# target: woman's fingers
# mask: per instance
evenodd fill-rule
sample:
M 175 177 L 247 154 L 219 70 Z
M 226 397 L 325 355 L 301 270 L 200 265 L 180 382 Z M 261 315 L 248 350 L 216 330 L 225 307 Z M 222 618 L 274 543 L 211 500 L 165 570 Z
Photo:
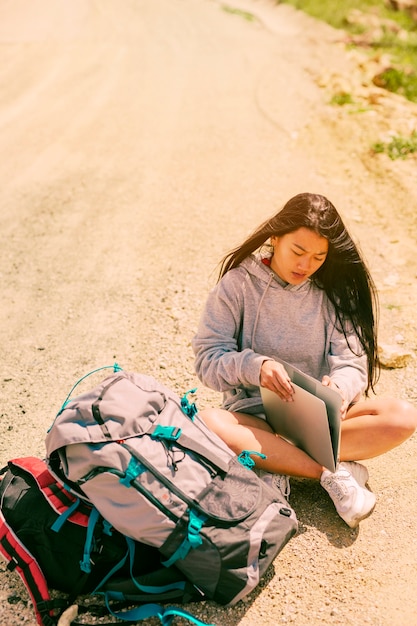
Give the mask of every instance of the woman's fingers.
M 280 398 L 286 401 L 292 401 L 294 390 L 292 386 L 291 381 L 285 369 L 281 364 L 271 360 L 268 360 L 263 363 L 261 368 L 260 385 L 277 393 Z
M 334 383 L 333 382 L 329 376 L 325 375 L 322 380 L 322 384 L 331 388 L 338 392 L 342 399 L 342 402 L 341 406 L 340 411 L 341 420 L 345 419 L 348 408 L 348 403 L 343 394 L 340 388 Z

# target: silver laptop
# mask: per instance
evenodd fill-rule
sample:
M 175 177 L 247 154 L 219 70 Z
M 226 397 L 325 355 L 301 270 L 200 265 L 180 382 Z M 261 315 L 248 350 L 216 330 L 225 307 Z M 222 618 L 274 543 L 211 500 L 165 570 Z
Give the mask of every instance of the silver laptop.
M 294 387 L 294 402 L 286 402 L 281 400 L 277 394 L 265 388 L 260 388 L 267 421 L 275 432 L 304 451 L 312 458 L 334 473 L 339 457 L 340 435 L 340 410 L 342 402 L 341 396 L 334 390 L 322 384 L 284 361 L 280 361 L 286 369 Z

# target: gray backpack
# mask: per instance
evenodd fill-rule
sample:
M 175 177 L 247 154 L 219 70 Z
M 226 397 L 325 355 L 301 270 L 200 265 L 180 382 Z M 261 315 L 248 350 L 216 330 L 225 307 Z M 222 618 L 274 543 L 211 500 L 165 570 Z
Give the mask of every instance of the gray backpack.
M 70 400 L 72 389 L 46 437 L 47 460 L 50 471 L 59 480 L 93 505 L 108 522 L 121 533 L 133 539 L 158 548 L 166 566 L 175 564 L 205 597 L 226 605 L 233 605 L 255 588 L 268 567 L 297 530 L 297 521 L 294 512 L 278 491 L 264 483 L 250 468 L 254 463 L 248 450 L 237 457 L 201 420 L 195 406 L 188 401 L 187 394 L 181 399 L 173 392 L 150 376 L 125 372 L 115 364 L 113 373 L 90 391 Z

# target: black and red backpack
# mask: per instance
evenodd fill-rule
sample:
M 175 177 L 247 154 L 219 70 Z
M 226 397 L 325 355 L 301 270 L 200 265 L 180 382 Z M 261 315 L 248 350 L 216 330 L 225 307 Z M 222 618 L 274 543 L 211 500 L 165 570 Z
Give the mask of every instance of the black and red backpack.
M 18 573 L 29 592 L 39 626 L 56 626 L 61 614 L 81 596 L 98 594 L 105 600 L 97 605 L 79 606 L 79 611 L 87 610 L 98 615 L 109 613 L 129 623 L 156 616 L 167 626 L 177 614 L 196 624 L 203 624 L 198 619 L 177 607 L 164 606 L 168 602 L 185 603 L 204 599 L 174 566 L 167 568 L 161 564 L 159 551 L 155 548 L 130 539 L 116 531 L 98 514 L 97 510 L 78 498 L 51 475 L 45 462 L 37 457 L 26 457 L 12 460 L 0 471 L 0 551 L 8 563 L 7 568 Z M 61 591 L 52 597 L 51 590 Z

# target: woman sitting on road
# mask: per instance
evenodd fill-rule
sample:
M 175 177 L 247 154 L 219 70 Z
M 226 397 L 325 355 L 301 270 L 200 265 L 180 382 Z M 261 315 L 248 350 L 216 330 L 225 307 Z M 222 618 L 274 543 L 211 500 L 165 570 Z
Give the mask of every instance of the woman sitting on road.
M 290 476 L 317 479 L 329 494 L 341 518 L 353 529 L 371 513 L 375 505 L 375 495 L 365 487 L 368 477 L 368 469 L 357 461 L 377 456 L 399 445 L 412 435 L 417 425 L 417 411 L 410 403 L 398 399 L 368 397 L 379 376 L 375 317 L 376 292 L 366 265 L 334 206 L 324 196 L 303 192 L 289 200 L 280 212 L 257 228 L 255 232 L 223 259 L 218 283 L 209 295 L 193 344 L 197 375 L 205 385 L 224 394 L 222 408 L 203 409 L 200 414 L 209 427 L 215 432 L 238 454 L 245 450 L 257 451 L 267 457 L 253 457 L 258 473 L 281 489 L 288 498 Z M 285 369 L 275 358 L 285 361 L 337 391 L 342 396 L 340 461 L 334 473 L 320 465 L 304 452 L 274 433 L 266 422 L 260 395 L 260 386 L 270 389 L 288 402 L 292 401 L 293 387 Z

